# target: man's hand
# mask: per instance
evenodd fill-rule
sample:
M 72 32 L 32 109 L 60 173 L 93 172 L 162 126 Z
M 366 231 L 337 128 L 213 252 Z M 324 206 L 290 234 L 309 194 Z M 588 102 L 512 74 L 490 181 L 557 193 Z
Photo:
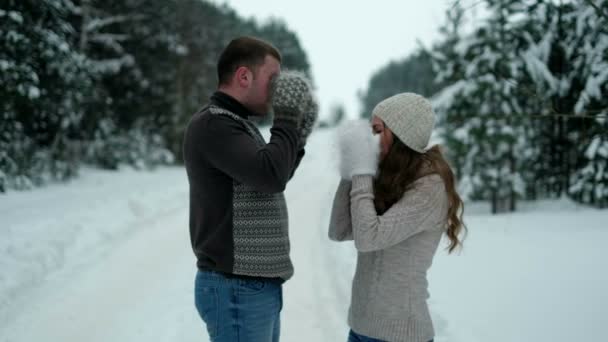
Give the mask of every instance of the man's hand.
M 303 117 L 305 112 L 309 110 L 311 102 L 314 102 L 311 84 L 304 74 L 290 71 L 282 71 L 273 83 L 272 98 L 272 104 L 274 115 L 274 119 L 283 119 L 292 121 L 301 127 Z

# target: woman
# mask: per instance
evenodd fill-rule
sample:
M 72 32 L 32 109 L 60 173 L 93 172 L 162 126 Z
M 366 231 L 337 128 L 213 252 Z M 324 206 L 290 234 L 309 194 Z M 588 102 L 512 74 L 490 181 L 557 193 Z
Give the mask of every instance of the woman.
M 402 93 L 380 102 L 372 112 L 372 131 L 367 122 L 357 122 L 344 125 L 339 136 L 341 180 L 334 199 L 329 230 L 330 239 L 338 241 L 353 240 L 358 251 L 357 266 L 353 282 L 348 321 L 351 330 L 347 341 L 392 341 L 425 342 L 434 340 L 434 331 L 426 301 L 428 297 L 426 273 L 444 232 L 448 236 L 450 253 L 460 245 L 459 235 L 465 228 L 462 221 L 463 204 L 455 188 L 453 173 L 436 145 L 426 151 L 434 124 L 434 114 L 430 102 L 421 96 L 411 93 Z

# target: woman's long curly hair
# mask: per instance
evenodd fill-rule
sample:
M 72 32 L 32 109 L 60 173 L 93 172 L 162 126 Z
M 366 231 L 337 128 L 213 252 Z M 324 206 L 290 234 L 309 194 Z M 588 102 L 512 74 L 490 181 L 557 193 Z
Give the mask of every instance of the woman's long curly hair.
M 406 191 L 410 190 L 417 179 L 435 173 L 441 177 L 448 195 L 449 204 L 448 209 L 446 234 L 450 241 L 448 248 L 450 253 L 459 246 L 462 246 L 462 240 L 458 239 L 461 233 L 466 234 L 466 229 L 462 217 L 464 209 L 464 205 L 455 188 L 455 177 L 449 165 L 445 159 L 438 145 L 423 153 L 416 152 L 407 146 L 394 135 L 392 145 L 386 155 L 379 164 L 378 176 L 374 181 L 374 202 L 377 213 L 381 215 L 385 212 L 401 198 Z

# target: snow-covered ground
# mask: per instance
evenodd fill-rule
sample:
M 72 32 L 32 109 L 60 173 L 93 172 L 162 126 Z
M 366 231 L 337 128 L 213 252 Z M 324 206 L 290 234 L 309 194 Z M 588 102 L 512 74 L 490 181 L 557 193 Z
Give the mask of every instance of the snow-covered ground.
M 182 168 L 162 168 L 152 172 L 84 170 L 80 179 L 27 192 L 0 194 L 0 342 L 61 341 L 207 341 L 207 337 L 193 305 L 194 260 L 188 238 L 188 203 L 186 174 Z M 429 276 L 432 311 L 438 342 L 541 342 L 604 341 L 608 324 L 608 252 L 604 246 L 608 240 L 608 212 L 581 207 L 564 200 L 524 204 L 518 213 L 498 216 L 489 215 L 487 205 L 468 205 L 465 220 L 470 231 L 463 252 L 451 255 L 439 250 Z M 282 341 L 345 341 L 347 327 L 345 322 L 356 255 L 352 243 L 336 243 L 328 241 L 326 231 L 334 188 L 338 182 L 333 161 L 332 131 L 319 131 L 312 135 L 306 157 L 286 193 L 290 214 L 290 232 L 296 275 L 285 285 L 282 330 Z

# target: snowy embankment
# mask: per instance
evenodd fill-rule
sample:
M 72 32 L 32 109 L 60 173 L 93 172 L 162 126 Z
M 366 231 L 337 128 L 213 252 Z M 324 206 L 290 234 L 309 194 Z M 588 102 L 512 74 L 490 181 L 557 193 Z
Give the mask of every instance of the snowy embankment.
M 194 259 L 188 241 L 188 203 L 186 174 L 182 168 L 163 168 L 152 172 L 83 170 L 81 178 L 67 184 L 0 196 L 0 342 L 58 341 L 203 341 L 208 340 L 193 305 Z M 602 340 L 608 325 L 608 272 L 608 257 L 604 245 L 608 238 L 608 212 L 580 207 L 566 200 L 524 204 L 518 213 L 492 217 L 484 205 L 468 205 L 465 220 L 469 229 L 464 251 L 453 255 L 439 250 L 429 276 L 431 297 L 429 301 L 436 329 L 436 342 L 493 342 Z M 286 192 L 290 214 L 290 235 L 296 274 L 285 286 L 282 331 L 282 341 L 344 341 L 347 331 L 346 318 L 356 254 L 352 243 L 336 243 L 328 241 L 326 231 L 334 188 L 338 184 L 331 131 L 320 131 L 312 136 L 306 156 Z

